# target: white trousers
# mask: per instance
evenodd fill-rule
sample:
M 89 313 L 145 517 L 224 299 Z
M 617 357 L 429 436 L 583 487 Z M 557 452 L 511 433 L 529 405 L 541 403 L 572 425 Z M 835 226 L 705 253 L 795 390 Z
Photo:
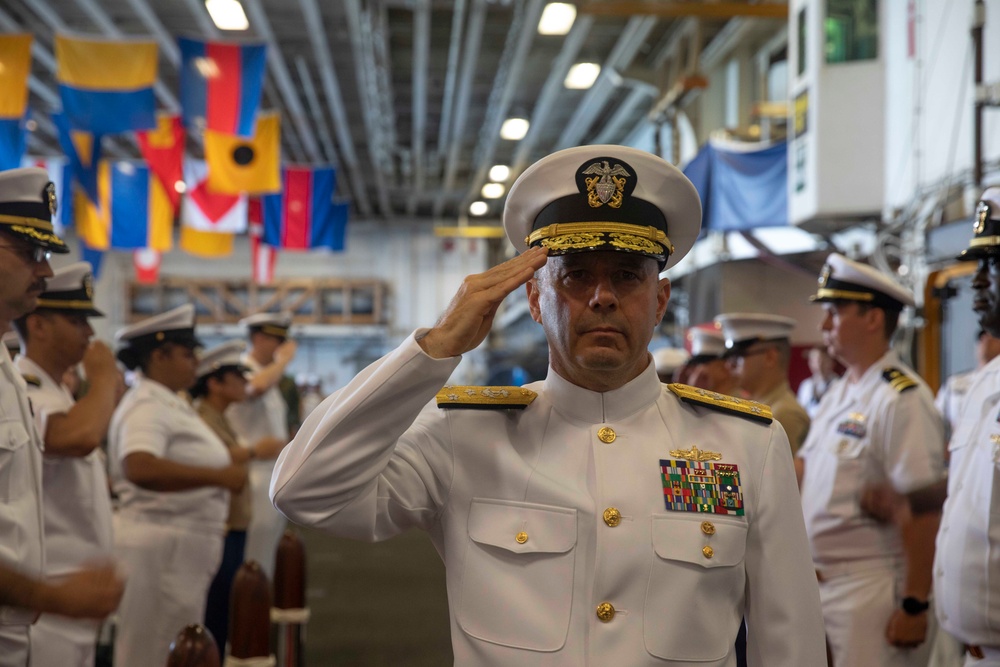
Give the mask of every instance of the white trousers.
M 886 563 L 886 567 L 869 567 L 856 572 L 841 568 L 831 576 L 825 573 L 819 587 L 826 632 L 832 653 L 834 667 L 926 667 L 930 649 L 929 645 L 935 629 L 933 610 L 928 611 L 928 640 L 915 649 L 900 649 L 889 644 L 884 634 L 890 617 L 899 606 L 900 599 L 897 595 L 897 572 Z
M 125 591 L 118 610 L 113 664 L 122 667 L 155 667 L 166 664 L 170 645 L 180 631 L 189 624 L 203 623 L 208 587 L 221 561 L 223 538 L 221 531 L 195 532 L 166 524 L 149 522 L 115 515 L 115 551 L 126 578 Z
M 30 629 L 31 643 L 32 648 L 29 667 L 94 667 L 97 636 L 101 624 L 92 620 L 74 619 L 44 613 Z
M 287 525 L 287 519 L 275 509 L 269 498 L 269 488 L 275 460 L 251 462 L 249 473 L 249 479 L 252 495 L 252 515 L 247 531 L 245 559 L 258 561 L 270 582 L 274 581 L 275 551 Z
M 27 667 L 30 643 L 28 625 L 0 625 L 0 667 Z
M 966 655 L 964 667 L 1000 667 L 1000 648 L 982 647 L 984 657 L 980 659 L 975 658 L 969 655 Z

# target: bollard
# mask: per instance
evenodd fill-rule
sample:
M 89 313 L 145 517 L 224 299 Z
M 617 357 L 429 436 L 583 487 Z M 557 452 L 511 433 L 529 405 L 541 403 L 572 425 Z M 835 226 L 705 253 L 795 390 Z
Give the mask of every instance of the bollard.
M 275 667 L 275 658 L 270 651 L 270 623 L 271 595 L 270 584 L 260 565 L 256 561 L 250 560 L 242 564 L 234 577 L 230 599 L 230 621 L 228 650 L 224 667 Z
M 286 530 L 279 543 L 276 553 L 274 593 L 274 606 L 271 611 L 271 620 L 275 627 L 276 637 L 276 653 L 280 667 L 304 667 L 304 658 L 302 644 L 304 637 L 304 627 L 309 617 L 309 610 L 305 605 L 306 564 L 304 544 L 299 536 L 290 530 Z
M 177 636 L 171 646 L 165 667 L 220 667 L 219 652 L 214 638 L 209 630 L 200 624 L 186 626 Z

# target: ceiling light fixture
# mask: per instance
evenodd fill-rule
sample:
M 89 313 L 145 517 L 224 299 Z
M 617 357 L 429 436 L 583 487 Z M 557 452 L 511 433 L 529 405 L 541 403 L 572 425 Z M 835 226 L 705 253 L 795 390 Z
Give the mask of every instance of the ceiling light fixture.
M 217 28 L 224 30 L 234 31 L 239 30 L 247 30 L 249 26 L 248 20 L 239 0 L 205 0 L 205 6 Z
M 520 140 L 526 135 L 529 127 L 529 120 L 522 118 L 509 118 L 503 122 L 500 133 L 501 138 L 509 140 Z
M 600 65 L 596 63 L 582 62 L 575 64 L 570 68 L 564 81 L 564 86 L 568 89 L 572 89 L 583 90 L 588 89 L 593 85 L 600 73 L 601 69 Z
M 469 213 L 474 216 L 481 216 L 486 214 L 489 209 L 489 205 L 484 201 L 475 201 L 471 203 L 469 209 Z
M 491 182 L 484 185 L 481 191 L 482 196 L 487 199 L 496 199 L 502 197 L 505 191 L 504 185 L 500 183 L 495 183 Z
M 575 20 L 576 12 L 576 7 L 568 3 L 550 3 L 545 6 L 538 24 L 538 33 L 544 35 L 564 35 L 569 32 Z
M 510 174 L 509 166 L 497 164 L 490 168 L 489 175 L 490 180 L 496 182 L 503 182 L 507 180 Z

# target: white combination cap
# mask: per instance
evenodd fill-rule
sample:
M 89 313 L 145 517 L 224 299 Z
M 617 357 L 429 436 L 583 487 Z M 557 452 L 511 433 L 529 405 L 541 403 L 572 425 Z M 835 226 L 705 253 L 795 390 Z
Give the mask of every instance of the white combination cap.
M 694 326 L 688 329 L 687 338 L 692 356 L 692 363 L 703 363 L 712 359 L 721 358 L 726 352 L 725 338 L 719 325 L 713 322 L 703 325 Z
M 271 313 L 273 312 L 263 312 L 251 315 L 240 320 L 239 324 L 248 328 L 251 332 L 258 331 L 281 338 L 287 338 L 292 322 L 292 314 L 288 312 Z
M 241 356 L 247 347 L 243 341 L 228 341 L 205 351 L 199 355 L 199 362 L 197 370 L 198 379 L 215 372 L 226 368 L 230 368 L 244 374 L 250 370 L 242 361 Z
M 727 350 L 734 350 L 760 342 L 789 339 L 792 331 L 796 325 L 796 321 L 791 318 L 778 315 L 762 313 L 726 313 L 716 317 L 715 322 L 719 324 L 723 333 Z
M 38 167 L 29 167 L 9 170 L 0 172 L 0 229 L 18 238 L 56 253 L 68 253 L 69 249 L 64 241 L 55 234 L 52 219 L 57 209 L 57 201 L 54 187 L 46 170 Z
M 81 261 L 69 265 L 54 271 L 54 275 L 47 279 L 45 291 L 38 297 L 37 308 L 42 309 L 64 311 L 84 314 L 88 316 L 103 317 L 103 313 L 95 308 L 93 301 L 93 286 L 92 267 L 89 262 Z
M 543 158 L 524 171 L 511 187 L 504 206 L 503 222 L 507 237 L 519 253 L 537 245 L 548 247 L 550 256 L 598 250 L 636 253 L 657 259 L 661 270 L 672 266 L 689 252 L 701 229 L 701 204 L 696 188 L 679 169 L 653 154 L 633 148 L 614 145 L 593 145 L 565 149 Z
M 686 350 L 678 348 L 666 347 L 661 347 L 652 352 L 655 368 L 658 374 L 671 374 L 686 363 L 689 359 L 689 355 Z
M 2 335 L 2 343 L 7 350 L 15 353 L 20 350 L 20 339 L 18 335 L 15 331 L 8 331 Z
M 837 253 L 832 253 L 827 259 L 819 279 L 817 293 L 810 297 L 811 301 L 823 302 L 834 301 L 853 301 L 871 304 L 884 309 L 899 311 L 905 306 L 914 306 L 915 302 L 912 293 L 872 266 L 851 260 Z

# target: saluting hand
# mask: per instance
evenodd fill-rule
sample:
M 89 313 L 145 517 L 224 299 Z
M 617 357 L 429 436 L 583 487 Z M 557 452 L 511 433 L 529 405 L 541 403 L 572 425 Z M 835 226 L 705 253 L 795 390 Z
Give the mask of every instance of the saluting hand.
M 481 273 L 468 276 L 438 321 L 418 343 L 429 356 L 440 359 L 457 356 L 476 348 L 485 338 L 492 326 L 493 320 L 502 301 L 517 288 L 526 283 L 547 260 L 547 248 L 535 247 L 514 258 Z

